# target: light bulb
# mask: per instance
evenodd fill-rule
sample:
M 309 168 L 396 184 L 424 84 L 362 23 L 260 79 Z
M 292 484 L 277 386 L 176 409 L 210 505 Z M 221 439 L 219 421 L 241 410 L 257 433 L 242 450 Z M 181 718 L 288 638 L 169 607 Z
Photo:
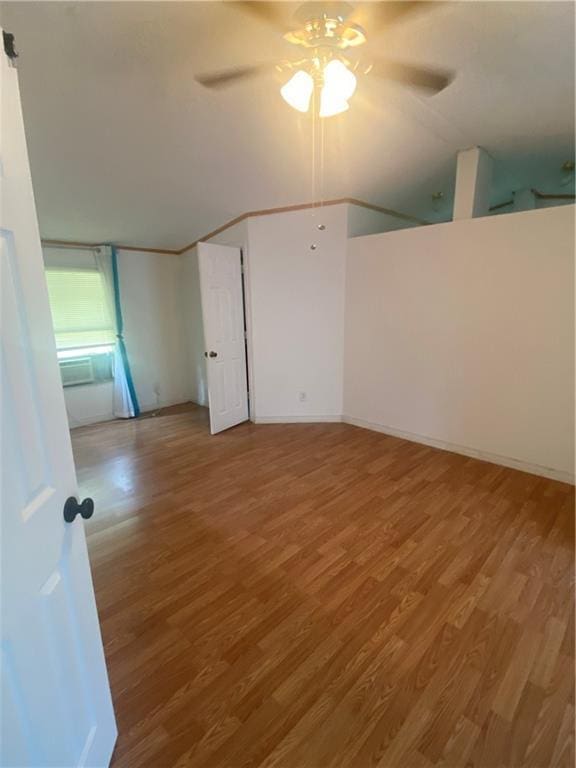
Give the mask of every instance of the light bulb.
M 349 109 L 348 100 L 353 94 L 356 88 L 356 77 L 340 59 L 333 59 L 324 67 L 323 76 L 324 83 L 321 92 L 319 117 L 329 117 L 345 111 Z
M 329 117 L 339 114 L 348 110 L 349 109 L 349 105 L 347 101 L 342 99 L 339 95 L 334 93 L 327 88 L 323 87 L 321 92 L 319 116 L 322 118 Z
M 338 59 L 332 59 L 325 67 L 323 72 L 324 82 L 324 87 L 338 92 L 338 93 L 343 100 L 348 100 L 353 94 L 356 88 L 357 81 L 355 76 L 351 71 L 343 62 Z
M 298 70 L 292 77 L 280 90 L 281 95 L 290 106 L 301 112 L 307 112 L 309 108 L 311 98 L 314 86 L 314 81 L 310 74 L 302 70 Z

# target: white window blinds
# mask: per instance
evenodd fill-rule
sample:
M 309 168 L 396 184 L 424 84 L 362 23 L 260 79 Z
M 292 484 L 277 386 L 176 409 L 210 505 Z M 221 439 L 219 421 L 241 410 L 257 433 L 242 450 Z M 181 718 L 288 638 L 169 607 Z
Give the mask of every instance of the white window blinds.
M 115 340 L 113 321 L 109 314 L 102 275 L 98 270 L 58 268 L 47 268 L 46 274 L 57 349 L 71 349 L 114 344 Z

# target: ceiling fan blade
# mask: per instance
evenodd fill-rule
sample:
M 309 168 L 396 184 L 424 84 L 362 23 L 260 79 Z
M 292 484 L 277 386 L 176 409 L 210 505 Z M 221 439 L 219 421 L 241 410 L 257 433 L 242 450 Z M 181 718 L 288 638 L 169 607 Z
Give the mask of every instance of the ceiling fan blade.
M 281 32 L 285 32 L 287 28 L 286 20 L 281 9 L 282 3 L 274 2 L 266 2 L 258 0 L 227 0 L 226 4 L 236 8 L 242 12 L 264 21 L 273 26 Z
M 383 77 L 405 85 L 425 90 L 434 93 L 440 92 L 452 82 L 455 76 L 455 72 L 431 67 L 424 67 L 402 63 L 386 59 L 377 59 L 374 63 L 372 71 Z
M 423 13 L 428 13 L 436 10 L 447 3 L 430 0 L 386 0 L 382 2 L 374 2 L 366 3 L 353 13 L 350 20 L 356 22 L 366 29 L 369 35 L 377 34 L 397 24 Z
M 206 88 L 221 88 L 236 84 L 239 81 L 258 76 L 273 68 L 273 64 L 268 63 L 266 64 L 258 64 L 234 67 L 209 73 L 202 73 L 195 75 L 195 80 Z

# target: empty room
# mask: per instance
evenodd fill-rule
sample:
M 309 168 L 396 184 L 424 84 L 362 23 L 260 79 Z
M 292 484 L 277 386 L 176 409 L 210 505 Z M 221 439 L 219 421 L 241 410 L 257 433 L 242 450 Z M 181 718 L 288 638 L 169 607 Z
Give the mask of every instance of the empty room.
M 575 6 L 573 2 L 492 0 L 352 2 L 1 0 L 1 433 L 0 768 L 570 768 L 574 765 L 575 279 Z

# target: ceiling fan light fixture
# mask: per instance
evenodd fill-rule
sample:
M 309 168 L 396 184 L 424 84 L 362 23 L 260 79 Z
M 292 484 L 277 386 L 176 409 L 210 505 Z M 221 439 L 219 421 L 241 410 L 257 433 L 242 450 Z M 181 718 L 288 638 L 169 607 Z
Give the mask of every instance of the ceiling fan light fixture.
M 320 106 L 319 117 L 330 117 L 341 113 L 349 109 L 348 99 L 352 96 L 355 91 L 357 82 L 355 76 L 341 60 L 337 59 L 332 59 L 325 67 L 323 73 L 323 84 L 320 97 Z
M 307 72 L 303 70 L 298 70 L 286 84 L 281 87 L 280 92 L 283 98 L 290 106 L 299 111 L 304 113 L 308 111 L 314 87 L 314 81 L 311 75 Z
M 319 117 L 324 118 L 331 117 L 349 110 L 349 105 L 346 100 L 342 99 L 340 95 L 325 87 L 323 87 L 321 92 L 320 103 Z
M 357 83 L 356 75 L 339 59 L 332 59 L 324 68 L 323 72 L 324 88 L 332 91 L 338 94 L 341 99 L 346 101 L 354 94 Z

